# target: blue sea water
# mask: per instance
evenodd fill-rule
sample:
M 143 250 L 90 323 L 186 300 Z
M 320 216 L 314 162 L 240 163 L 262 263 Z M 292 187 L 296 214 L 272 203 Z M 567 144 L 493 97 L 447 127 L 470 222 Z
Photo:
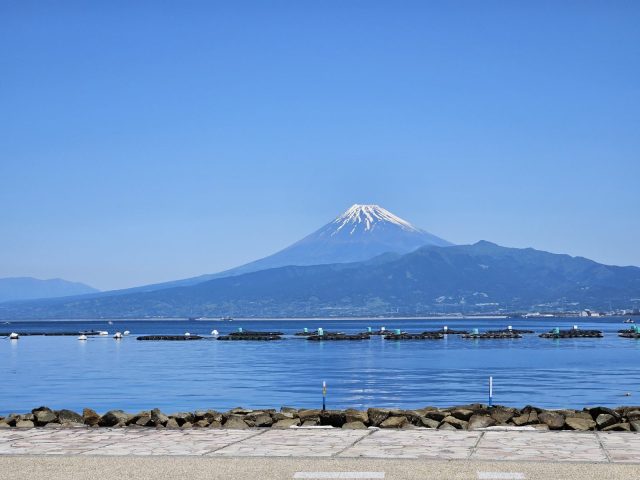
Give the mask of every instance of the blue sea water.
M 335 320 L 187 321 L 114 320 L 59 322 L 13 322 L 0 328 L 7 331 L 75 331 L 86 330 L 131 331 L 131 335 L 120 341 L 107 337 L 90 337 L 85 343 L 71 337 L 25 336 L 17 340 L 0 339 L 0 414 L 25 411 L 41 405 L 79 410 L 88 406 L 100 412 L 116 408 L 133 411 L 158 407 L 167 412 L 200 409 L 226 409 L 238 406 L 257 408 L 277 408 L 284 405 L 313 408 L 321 407 L 321 382 L 327 381 L 327 408 L 353 408 L 382 407 L 416 408 L 428 405 L 444 406 L 475 402 L 488 402 L 488 377 L 494 378 L 494 403 L 516 406 L 530 404 L 550 408 L 640 404 L 640 340 L 618 338 L 617 330 L 629 327 L 619 318 L 550 318 L 542 319 Z M 443 340 L 394 342 L 375 337 L 368 341 L 314 342 L 288 335 L 283 341 L 259 342 L 201 340 L 186 342 L 136 342 L 137 334 L 209 334 L 214 327 L 223 334 L 242 328 L 246 330 L 277 330 L 288 334 L 321 326 L 327 331 L 359 332 L 382 326 L 414 332 L 440 328 L 471 329 L 526 328 L 541 333 L 556 327 L 568 328 L 577 323 L 583 329 L 601 329 L 606 335 L 600 339 L 540 339 L 535 333 L 516 340 L 467 340 L 451 335 Z

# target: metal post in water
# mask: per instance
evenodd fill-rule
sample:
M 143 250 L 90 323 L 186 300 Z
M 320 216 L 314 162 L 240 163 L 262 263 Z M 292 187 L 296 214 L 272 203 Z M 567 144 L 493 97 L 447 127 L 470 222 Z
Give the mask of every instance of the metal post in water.
M 306 327 L 304 327 L 303 330 L 304 333 L 308 333 L 308 328 Z
M 324 334 L 323 328 L 318 328 L 318 331 L 317 332 L 319 336 L 323 336 Z
M 326 392 L 327 390 L 326 385 L 326 381 L 323 381 L 322 386 L 322 397 L 323 395 L 322 404 L 322 411 L 325 411 L 326 409 Z
M 491 375 L 489 378 L 489 407 L 492 407 L 493 387 L 493 378 Z
M 368 326 L 370 327 L 367 327 L 367 330 L 370 334 L 372 331 L 372 327 Z

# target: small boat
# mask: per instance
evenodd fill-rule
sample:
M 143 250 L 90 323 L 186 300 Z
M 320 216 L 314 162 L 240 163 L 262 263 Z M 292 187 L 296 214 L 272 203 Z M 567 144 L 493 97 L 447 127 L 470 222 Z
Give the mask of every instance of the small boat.
M 13 332 L 9 334 L 9 339 L 14 340 L 20 339 L 19 338 L 19 334 L 14 332 Z
M 108 321 L 108 323 L 109 325 L 113 325 L 113 321 Z
M 107 331 L 98 331 L 98 335 L 102 336 L 106 336 L 110 333 Z
M 630 318 L 627 319 L 622 322 L 628 324 L 634 324 L 635 322 L 636 321 Z
M 220 318 L 221 321 L 229 321 L 229 322 L 233 321 L 233 317 L 227 316 L 225 316 Z
M 117 340 L 121 340 L 123 337 L 123 336 L 121 332 L 116 332 L 113 337 L 113 338 Z
M 130 333 L 130 331 L 129 330 L 125 330 L 123 333 L 124 336 L 128 336 Z
M 80 341 L 85 341 L 87 340 L 87 336 L 83 334 L 78 337 L 79 342 Z

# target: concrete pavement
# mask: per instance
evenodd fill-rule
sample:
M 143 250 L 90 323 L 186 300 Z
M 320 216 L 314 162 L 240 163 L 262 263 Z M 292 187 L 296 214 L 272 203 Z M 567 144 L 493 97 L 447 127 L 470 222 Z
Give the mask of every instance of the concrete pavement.
M 301 478 L 494 479 L 510 480 L 538 478 L 544 479 L 603 478 L 613 479 L 640 478 L 640 434 L 627 432 L 513 431 L 449 431 L 426 429 L 391 430 L 354 430 L 305 428 L 281 430 L 267 429 L 230 430 L 218 429 L 159 430 L 145 428 L 103 429 L 50 429 L 0 430 L 0 479 L 61 479 L 122 478 L 141 479 L 183 478 L 268 479 Z

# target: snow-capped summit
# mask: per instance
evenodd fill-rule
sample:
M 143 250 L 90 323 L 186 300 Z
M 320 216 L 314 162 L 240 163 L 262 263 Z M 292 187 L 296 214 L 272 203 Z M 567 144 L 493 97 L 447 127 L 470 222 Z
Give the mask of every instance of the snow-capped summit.
M 377 205 L 365 205 L 355 204 L 334 220 L 333 224 L 337 225 L 336 231 L 331 234 L 334 235 L 345 228 L 352 235 L 362 230 L 366 232 L 373 232 L 378 227 L 382 226 L 386 223 L 396 225 L 407 231 L 414 232 L 421 231 L 405 220 L 393 214 L 387 210 Z
M 224 275 L 233 275 L 289 265 L 310 265 L 354 262 L 367 260 L 384 253 L 407 253 L 425 245 L 442 246 L 452 246 L 450 242 L 422 230 L 378 205 L 364 205 L 356 204 L 320 229 L 288 247 L 270 256 L 264 258 L 222 273 Z

